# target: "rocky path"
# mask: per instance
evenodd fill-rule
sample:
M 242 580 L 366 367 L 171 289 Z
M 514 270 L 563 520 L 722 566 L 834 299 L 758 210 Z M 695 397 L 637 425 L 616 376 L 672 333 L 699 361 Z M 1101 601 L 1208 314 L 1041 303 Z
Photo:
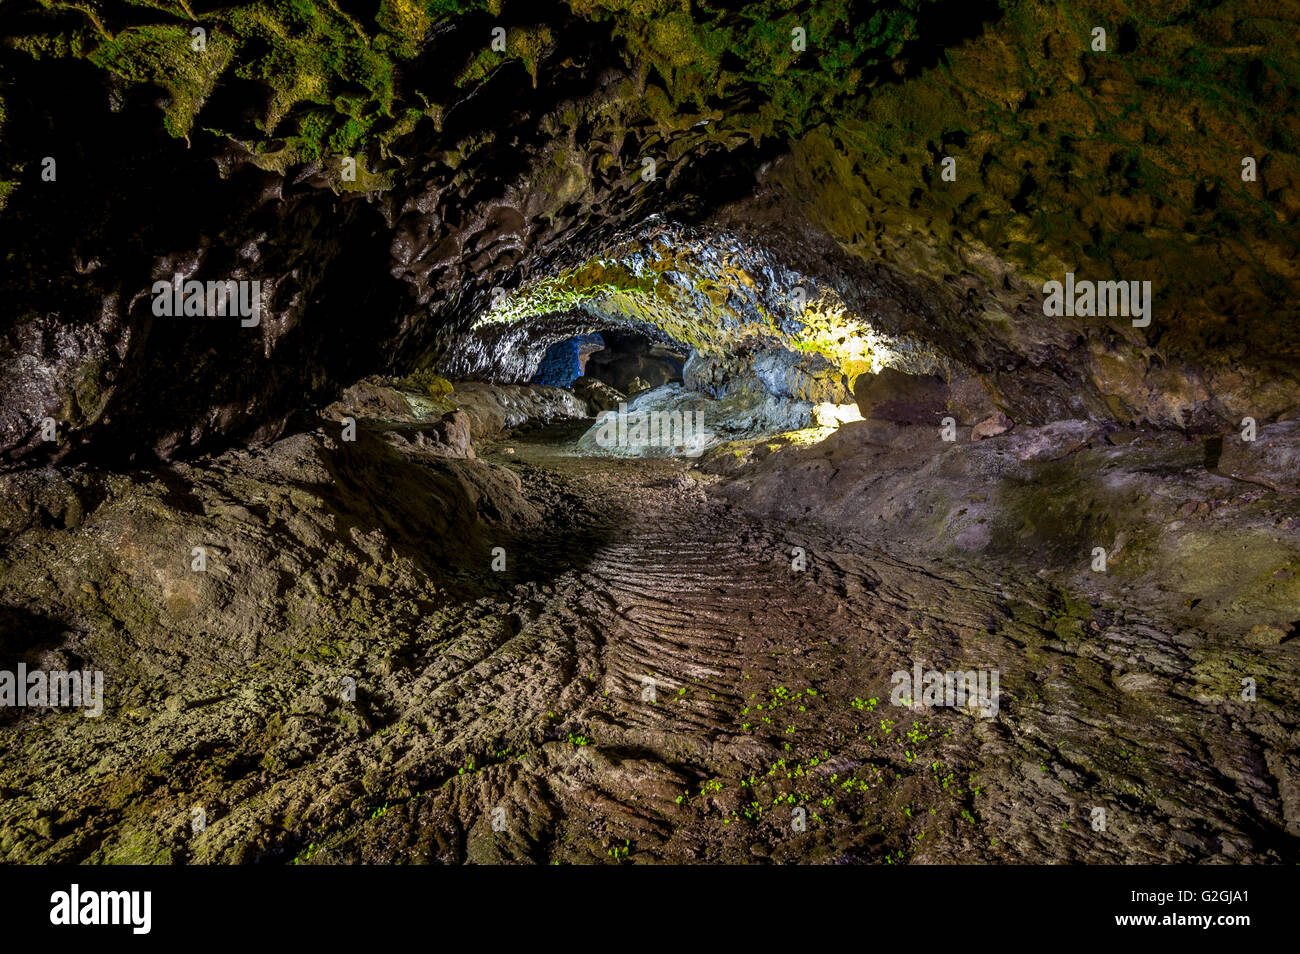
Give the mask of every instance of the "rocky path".
M 1290 727 L 1236 703 L 1212 675 L 1214 651 L 1021 578 L 986 570 L 908 563 L 862 541 L 840 540 L 816 528 L 771 526 L 712 500 L 681 462 L 615 462 L 563 456 L 552 445 L 517 443 L 511 458 L 530 489 L 560 489 L 589 509 L 591 547 L 548 584 L 520 587 L 509 609 L 517 639 L 530 648 L 504 670 L 518 755 L 481 768 L 378 828 L 408 833 L 401 847 L 431 858 L 691 861 L 1045 861 L 1277 860 L 1295 847 L 1284 834 L 1280 794 L 1254 779 L 1259 765 L 1283 759 Z M 996 717 L 944 706 L 891 706 L 891 674 L 919 663 L 926 670 L 999 670 L 1002 692 Z M 343 856 L 379 860 L 387 839 L 360 825 Z M 794 568 L 801 547 L 807 569 Z
M 213 663 L 192 672 L 182 700 L 170 695 L 99 723 L 26 721 L 4 729 L 6 812 L 0 845 L 13 859 L 364 862 L 788 862 L 1295 861 L 1294 706 L 1272 653 L 1163 630 L 1158 622 L 994 567 L 919 561 L 811 524 L 777 525 L 716 500 L 706 479 L 680 461 L 613 461 L 569 456 L 551 434 L 484 453 L 520 476 L 523 499 L 544 518 L 530 533 L 502 539 L 508 566 L 496 574 L 451 567 L 452 584 L 416 600 L 402 578 L 370 593 L 365 637 L 271 657 L 263 639 L 244 663 Z M 998 672 L 997 711 L 891 701 L 892 673 L 920 669 Z M 1260 701 L 1241 702 L 1235 688 L 1243 671 L 1260 677 Z M 334 698 L 342 679 L 356 680 L 356 700 Z

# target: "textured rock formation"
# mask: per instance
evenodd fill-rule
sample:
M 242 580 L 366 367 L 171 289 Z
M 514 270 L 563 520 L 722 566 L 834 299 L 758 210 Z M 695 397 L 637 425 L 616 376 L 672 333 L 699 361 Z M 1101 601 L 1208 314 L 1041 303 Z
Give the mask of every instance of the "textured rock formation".
M 8 3 L 9 38 L 0 54 L 4 87 L 3 214 L 6 348 L 0 370 L 0 442 L 9 460 L 85 455 L 166 457 L 233 439 L 263 439 L 280 431 L 293 409 L 363 375 L 475 351 L 450 345 L 502 289 L 576 289 L 585 308 L 608 306 L 590 261 L 627 261 L 625 237 L 653 212 L 697 222 L 703 246 L 768 257 L 774 270 L 757 299 L 788 346 L 789 310 L 770 307 L 806 275 L 809 295 L 827 285 L 878 332 L 923 342 L 980 376 L 999 407 L 1027 423 L 1083 415 L 1185 428 L 1274 418 L 1296 404 L 1295 208 L 1294 32 L 1239 1 L 1185 16 L 1140 3 L 1095 3 L 1066 14 L 1050 3 L 920 5 L 860 13 L 850 4 L 647 10 L 636 4 L 382 3 L 367 13 L 328 3 L 185 6 L 104 3 L 93 17 L 73 3 Z M 1156 316 L 1145 330 L 1111 319 L 1043 320 L 1039 286 L 1077 267 L 1091 278 L 1152 281 Z M 149 309 L 152 282 L 177 275 L 262 282 L 267 304 L 259 327 L 158 318 Z M 718 285 L 717 264 L 676 278 L 667 262 L 659 281 L 677 285 L 701 314 L 682 317 L 632 294 L 632 309 L 686 342 L 736 348 L 709 316 L 744 287 Z M 1091 50 L 1093 25 L 1109 31 L 1105 53 Z M 664 253 L 650 246 L 632 253 L 651 267 Z M 44 418 L 58 422 L 59 442 L 42 440 Z M 1254 159 L 1257 177 L 1242 182 L 1242 158 Z M 956 181 L 942 178 L 943 158 L 956 159 Z M 790 41 L 796 27 L 806 31 L 806 51 Z M 817 329 L 795 341 L 821 348 Z M 616 299 L 633 292 L 616 274 Z
M 1300 366 L 1296 3 L 1006 0 L 679 2 L 675 0 L 98 0 L 5 0 L 0 75 L 0 636 L 7 663 L 102 670 L 112 688 L 102 721 L 36 708 L 0 707 L 0 857 L 9 862 L 504 861 L 1271 862 L 1300 860 L 1296 636 L 1300 634 Z M 892 676 L 918 662 L 1002 673 L 997 712 L 889 698 Z M 594 416 L 623 406 L 670 420 L 700 413 L 708 438 L 692 445 L 606 446 Z M 532 381 L 550 346 L 593 331 L 650 344 L 589 368 L 572 391 Z M 1112 811 L 1111 828 L 1082 835 L 1095 805 Z M 1051 282 L 1092 295 L 1052 305 Z M 187 826 L 196 804 L 212 819 L 200 835 Z M 1118 308 L 1121 286 L 1144 307 Z

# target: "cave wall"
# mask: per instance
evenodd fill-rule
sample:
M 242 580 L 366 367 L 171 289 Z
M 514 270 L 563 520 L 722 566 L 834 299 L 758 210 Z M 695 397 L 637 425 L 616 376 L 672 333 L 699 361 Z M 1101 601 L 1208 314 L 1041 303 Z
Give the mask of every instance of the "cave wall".
M 940 284 L 954 307 L 942 310 L 942 339 L 959 343 L 1007 402 L 1030 407 L 1043 374 L 1077 380 L 1092 414 L 1113 419 L 1185 427 L 1251 416 L 1266 420 L 1295 408 L 1300 387 L 1300 324 L 1296 307 L 1300 161 L 1297 157 L 1298 4 L 1118 2 L 1056 4 L 1006 3 L 1006 15 L 982 35 L 947 52 L 941 67 L 875 91 L 865 109 L 807 131 L 767 176 L 777 204 L 792 203 L 853 255 L 927 276 Z M 1121 320 L 1044 320 L 1040 308 L 1042 284 L 1069 271 L 1081 278 L 1151 280 L 1155 298 L 1151 325 L 1140 330 Z M 1093 51 L 1092 30 L 1106 29 L 1107 51 Z M 941 179 L 942 160 L 956 159 L 956 180 Z M 1043 406 L 1041 416 L 1064 416 L 1069 409 Z M 1255 163 L 1251 182 L 1242 173 L 1246 157 Z
M 557 3 L 447 2 L 181 4 L 12 0 L 0 49 L 0 281 L 10 305 L 0 320 L 0 454 L 7 466 L 78 457 L 119 460 L 174 456 L 281 433 L 293 413 L 367 373 L 429 366 L 452 355 L 501 290 L 519 294 L 610 256 L 651 216 L 774 255 L 784 266 L 836 287 L 851 309 L 974 374 L 1004 410 L 1029 422 L 1076 415 L 1211 430 L 1250 412 L 1264 420 L 1285 416 L 1297 404 L 1295 295 L 1296 4 L 1091 2 L 923 3 L 861 7 L 844 2 L 679 5 L 655 0 Z M 1157 295 L 1153 325 L 1138 330 L 1121 321 L 1045 319 L 1041 283 L 1074 268 L 1087 277 L 1152 280 Z M 154 316 L 150 286 L 176 275 L 262 282 L 266 304 L 259 326 Z M 1090 50 L 1090 31 L 1108 29 L 1107 51 Z M 1243 156 L 1257 160 L 1257 180 L 1241 181 Z M 940 178 L 942 158 L 956 158 L 957 181 Z M 43 440 L 43 419 L 57 422 L 58 441 Z

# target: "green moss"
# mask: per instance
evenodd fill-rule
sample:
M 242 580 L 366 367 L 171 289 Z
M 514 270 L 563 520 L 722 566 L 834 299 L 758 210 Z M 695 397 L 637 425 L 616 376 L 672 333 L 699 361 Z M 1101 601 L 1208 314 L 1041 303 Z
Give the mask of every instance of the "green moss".
M 971 246 L 1021 268 L 1030 280 L 1090 260 L 1098 273 L 1143 276 L 1190 314 L 1163 324 L 1163 343 L 1189 351 L 1217 333 L 1241 335 L 1240 346 L 1284 358 L 1300 354 L 1300 338 L 1288 324 L 1299 241 L 1287 225 L 1300 210 L 1294 193 L 1300 125 L 1290 104 L 1300 51 L 1287 19 L 1264 17 L 1246 0 L 1188 9 L 1097 0 L 1064 9 L 1045 0 L 1009 0 L 983 34 L 944 52 L 932 67 L 917 71 L 910 52 L 926 43 L 925 22 L 944 16 L 934 0 L 865 5 L 850 0 L 729 2 L 718 0 L 572 0 L 572 16 L 604 25 L 636 80 L 612 91 L 621 127 L 649 132 L 648 142 L 711 118 L 708 137 L 720 143 L 774 137 L 792 139 L 796 158 L 775 174 L 813 220 L 855 254 L 925 272 L 969 270 Z M 167 89 L 164 125 L 175 136 L 189 136 L 195 124 L 246 143 L 264 167 L 277 170 L 345 154 L 380 158 L 425 116 L 439 124 L 452 88 L 481 84 L 505 60 L 521 63 L 537 84 L 542 62 L 559 47 L 569 24 L 545 26 L 506 20 L 506 50 L 493 52 L 486 13 L 501 14 L 494 0 L 378 0 L 364 15 L 333 0 L 228 0 L 200 10 L 181 0 L 135 0 L 124 17 L 118 4 L 41 0 L 41 20 L 7 44 L 35 58 L 86 58 L 128 82 Z M 238 77 L 265 89 L 253 134 L 204 125 L 203 106 L 216 84 Z M 469 42 L 445 71 L 411 68 L 440 24 L 474 13 Z M 545 173 L 560 197 L 586 184 L 560 145 Z M 1103 55 L 1087 51 L 1089 29 L 1106 24 L 1114 48 Z M 960 161 L 957 182 L 938 183 L 933 167 L 947 153 Z M 1260 182 L 1241 183 L 1237 163 L 1246 154 L 1260 162 Z M 482 143 L 450 144 L 444 161 L 454 169 Z M 1121 25 L 1134 30 L 1138 51 L 1117 50 Z M 373 191 L 390 180 L 360 178 L 337 187 Z M 193 51 L 189 31 L 200 24 L 207 30 L 207 51 Z M 1204 287 L 1220 287 L 1232 302 L 1205 299 Z M 571 130 L 590 118 L 574 113 L 556 124 Z M 795 29 L 806 31 L 806 50 L 792 48 Z M 1232 331 L 1232 315 L 1261 315 Z
M 273 168 L 379 144 L 422 98 L 421 113 L 442 108 L 414 87 L 403 95 L 398 88 L 399 67 L 415 59 L 438 22 L 469 14 L 500 13 L 500 3 L 481 0 L 381 0 L 369 16 L 351 15 L 335 0 L 256 0 L 199 10 L 179 0 L 134 0 L 130 26 L 117 29 L 118 13 L 67 0 L 41 0 L 50 26 L 9 41 L 33 57 L 84 57 L 132 83 L 157 83 L 170 93 L 165 125 L 175 136 L 188 136 L 197 112 L 223 72 L 262 84 L 271 92 L 259 125 L 264 138 L 249 144 Z M 690 121 L 682 107 L 701 109 L 720 98 L 742 99 L 757 104 L 737 114 L 734 125 L 764 134 L 793 132 L 825 117 L 829 107 L 863 86 L 865 73 L 899 56 L 919 32 L 916 9 L 939 0 L 916 0 L 900 9 L 855 15 L 850 0 L 832 0 L 810 8 L 785 0 L 742 5 L 703 3 L 691 8 L 666 0 L 579 0 L 570 6 L 574 15 L 607 24 L 615 41 L 625 44 L 627 60 L 643 76 L 657 76 L 664 84 L 644 90 L 644 107 L 664 126 Z M 557 46 L 551 27 L 508 25 L 504 52 L 491 50 L 489 34 L 453 82 L 460 87 L 481 83 L 505 58 L 521 62 L 537 84 L 539 62 Z M 193 51 L 190 30 L 199 25 L 207 31 L 207 51 Z M 806 30 L 807 50 L 792 49 L 793 29 Z M 161 22 L 138 22 L 148 9 L 167 17 Z
M 248 144 L 270 169 L 316 159 L 331 153 L 348 153 L 366 146 L 400 121 L 409 124 L 408 109 L 395 110 L 397 65 L 416 56 L 431 27 L 441 18 L 483 9 L 484 3 L 452 0 L 382 0 L 370 23 L 363 24 L 331 0 L 265 0 L 220 6 L 199 16 L 185 3 L 154 2 L 137 4 L 167 13 L 182 22 L 143 23 L 115 30 L 90 7 L 61 0 L 42 0 L 52 28 L 12 39 L 9 44 L 35 58 L 83 58 L 131 83 L 154 83 L 169 92 L 163 124 L 173 136 L 187 137 L 202 106 L 223 73 L 260 83 L 270 92 L 258 124 L 263 136 Z M 534 71 L 538 48 L 534 38 L 520 35 L 515 53 Z M 197 50 L 190 30 L 204 28 L 206 49 Z
M 430 398 L 436 404 L 447 403 L 454 389 L 450 381 L 438 375 L 432 369 L 424 369 L 393 381 L 392 386 L 397 389 Z
M 163 845 L 156 832 L 141 828 L 121 832 L 113 843 L 104 848 L 94 860 L 103 864 L 146 865 L 161 865 L 172 864 L 174 860 L 172 851 Z
M 832 0 L 811 6 L 785 0 L 774 0 L 738 5 L 704 1 L 688 8 L 671 0 L 576 0 L 571 5 L 575 13 L 610 23 L 615 35 L 625 42 L 632 60 L 662 79 L 674 107 L 696 107 L 749 90 L 757 91 L 751 112 L 738 114 L 738 125 L 750 125 L 757 134 L 791 134 L 828 117 L 835 104 L 865 89 L 876 74 L 903 58 L 910 43 L 921 36 L 919 11 L 937 0 L 919 0 L 894 8 L 860 12 L 850 0 Z M 805 49 L 794 49 L 794 30 L 804 30 Z
M 1161 291 L 1157 307 L 1176 314 L 1162 333 L 1162 342 L 1190 356 L 1227 314 L 1249 309 L 1261 317 L 1238 332 L 1260 352 L 1282 342 L 1288 354 L 1300 354 L 1300 335 L 1269 316 L 1287 313 L 1296 288 L 1284 290 L 1300 241 L 1279 220 L 1299 208 L 1278 184 L 1300 175 L 1293 146 L 1300 137 L 1287 80 L 1300 66 L 1296 33 L 1234 1 L 1198 11 L 1100 2 L 1068 7 L 1031 1 L 1004 4 L 1004 17 L 978 38 L 948 52 L 937 67 L 899 84 L 877 86 L 867 100 L 852 101 L 796 144 L 797 171 L 785 185 L 806 202 L 812 218 L 861 256 L 942 270 L 970 266 L 960 248 L 975 244 L 1024 269 L 1031 281 L 1054 276 L 1085 260 L 1098 276 L 1142 275 Z M 1249 154 L 1272 168 L 1257 184 L 1240 182 L 1239 160 Z M 1090 29 L 1106 25 L 1112 49 L 1103 54 L 1087 50 Z M 958 181 L 939 182 L 936 163 L 946 154 L 958 159 Z M 1205 300 L 1205 287 L 1231 288 L 1231 306 Z M 1120 25 L 1132 27 L 1137 50 L 1119 52 Z M 1197 202 L 1196 191 L 1207 187 L 1214 200 Z
M 518 28 L 507 31 L 504 52 L 493 49 L 489 46 L 479 51 L 455 80 L 455 85 L 459 87 L 474 85 L 482 81 L 506 60 L 511 59 L 521 61 L 537 86 L 537 65 L 540 59 L 554 47 L 553 35 L 548 27 L 529 28 Z
M 111 621 L 120 624 L 124 631 L 137 634 L 156 630 L 159 618 L 158 611 L 153 601 L 129 584 L 121 577 L 113 577 L 99 585 L 97 601 L 87 601 L 90 610 L 98 610 L 101 605 Z
M 189 30 L 182 26 L 164 25 L 128 28 L 98 44 L 88 57 L 91 62 L 131 82 L 157 84 L 169 92 L 170 100 L 165 110 L 164 125 L 168 132 L 179 137 L 187 136 L 200 106 L 211 90 L 217 78 L 230 62 L 235 44 L 230 38 L 215 33 L 207 38 L 205 50 L 195 51 Z

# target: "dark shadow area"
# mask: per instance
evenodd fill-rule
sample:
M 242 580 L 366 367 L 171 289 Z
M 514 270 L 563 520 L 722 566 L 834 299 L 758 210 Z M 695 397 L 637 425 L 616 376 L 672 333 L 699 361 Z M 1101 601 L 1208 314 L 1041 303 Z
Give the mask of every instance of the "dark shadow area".
M 533 503 L 483 461 L 446 458 L 404 456 L 382 437 L 395 428 L 359 420 L 356 442 L 341 442 L 339 452 L 321 456 L 333 479 L 329 486 L 299 485 L 323 497 L 337 516 L 337 536 L 341 541 L 379 527 L 394 544 L 395 553 L 410 560 L 431 580 L 450 589 L 461 600 L 508 593 L 516 584 L 544 582 L 582 567 L 608 539 L 609 529 L 588 519 L 580 498 L 570 494 L 562 501 L 547 501 L 546 522 L 511 528 L 510 522 L 523 523 L 506 509 L 531 510 Z M 505 548 L 506 570 L 493 572 L 494 547 Z

